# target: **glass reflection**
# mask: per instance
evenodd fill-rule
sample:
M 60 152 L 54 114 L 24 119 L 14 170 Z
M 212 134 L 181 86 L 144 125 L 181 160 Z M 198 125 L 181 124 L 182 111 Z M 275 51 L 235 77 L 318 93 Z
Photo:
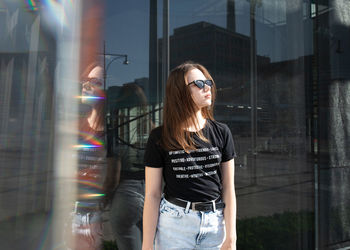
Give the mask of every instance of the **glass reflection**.
M 315 86 L 316 90 L 313 97 L 318 101 L 312 107 L 316 109 L 314 123 L 319 128 L 319 136 L 315 144 L 318 150 L 318 175 L 320 188 L 319 193 L 319 219 L 318 238 L 320 247 L 326 246 L 332 249 L 338 249 L 350 247 L 350 200 L 348 195 L 350 187 L 349 182 L 350 173 L 349 168 L 350 162 L 349 139 L 349 103 L 349 91 L 350 83 L 349 64 L 350 56 L 349 45 L 350 39 L 349 32 L 350 18 L 349 11 L 350 5 L 348 1 L 323 1 L 315 6 L 316 17 L 318 28 L 315 36 L 318 42 L 315 46 L 318 52 L 318 62 L 314 71 L 318 73 L 319 83 Z
M 106 169 L 106 152 L 104 148 L 104 139 L 105 135 L 104 122 L 105 95 L 103 89 L 103 68 L 97 61 L 88 66 L 81 78 L 83 79 L 81 85 L 82 93 L 81 97 L 82 107 L 81 105 L 82 114 L 78 122 L 78 128 L 79 132 L 78 139 L 78 144 L 73 147 L 76 148 L 78 157 L 78 171 L 77 175 L 78 191 L 77 198 L 74 209 L 71 215 L 71 221 L 67 226 L 67 231 L 71 228 L 74 244 L 69 248 L 80 249 L 100 249 L 102 245 L 102 212 L 100 208 L 101 199 L 104 195 L 102 187 L 102 184 Z M 98 97 L 96 98 L 88 98 L 90 97 Z
M 1 249 L 32 249 L 73 248 L 90 248 L 124 246 L 137 249 L 140 242 L 140 218 L 143 195 L 142 161 L 143 145 L 153 124 L 159 125 L 161 111 L 163 67 L 162 53 L 169 53 L 170 69 L 186 60 L 196 61 L 206 66 L 216 80 L 218 91 L 215 118 L 230 126 L 237 147 L 236 178 L 237 189 L 239 249 L 336 249 L 350 246 L 348 185 L 349 139 L 348 113 L 349 97 L 349 3 L 345 1 L 259 0 L 215 0 L 169 1 L 169 45 L 162 36 L 163 16 L 163 1 L 24 1 L 0 0 L 0 235 Z M 131 63 L 126 67 L 112 64 L 107 75 L 102 62 L 95 62 L 98 54 L 102 54 L 103 39 L 110 52 L 127 54 Z M 133 204 L 129 214 L 125 215 L 127 209 L 121 205 L 123 200 Z M 101 85 L 107 79 L 108 98 Z M 133 236 L 133 241 L 125 240 L 127 231 Z M 106 159 L 106 145 L 113 150 Z M 131 215 L 135 215 L 128 221 L 122 219 Z M 129 230 L 120 232 L 123 224 Z
M 101 39 L 101 22 L 103 6 L 92 1 L 85 1 L 81 4 L 83 15 L 81 21 L 81 31 L 79 39 L 81 43 L 80 54 L 80 61 L 79 70 L 81 73 L 79 77 L 79 83 L 80 93 L 76 95 L 76 99 L 79 103 L 79 108 L 75 116 L 77 120 L 76 142 L 73 146 L 77 160 L 77 169 L 75 173 L 73 185 L 77 187 L 76 197 L 70 213 L 65 215 L 66 221 L 63 235 L 66 248 L 73 249 L 102 249 L 103 245 L 103 211 L 101 207 L 102 200 L 104 196 L 103 183 L 106 174 L 107 166 L 105 143 L 105 107 L 106 95 L 104 89 L 104 65 L 101 59 L 98 59 L 98 51 L 100 51 Z
M 312 21 L 307 13 L 307 5 L 299 1 L 238 1 L 193 1 L 189 2 L 181 1 L 172 2 L 170 10 L 170 68 L 186 60 L 194 60 L 206 66 L 216 80 L 217 86 L 216 119 L 229 125 L 234 136 L 238 151 L 236 175 L 238 214 L 238 248 L 251 249 L 262 247 L 262 249 L 307 249 L 315 243 L 312 236 L 313 228 L 313 166 L 309 161 L 307 128 L 305 122 L 305 90 L 309 82 L 304 75 L 311 69 L 312 39 L 308 34 L 312 32 Z M 303 235 L 302 239 L 297 236 L 290 240 L 288 235 L 272 231 L 281 227 L 294 228 L 293 235 Z M 265 234 L 280 235 L 279 239 L 266 239 Z M 284 224 L 292 217 L 299 219 L 294 223 Z M 251 239 L 252 233 L 256 241 L 252 244 Z M 159 40 L 160 46 L 167 46 L 162 44 L 164 40 Z M 270 234 L 262 228 L 269 228 Z M 252 203 L 259 206 L 251 206 Z
M 140 86 L 134 83 L 125 84 L 121 87 L 113 87 L 109 88 L 110 95 L 115 97 L 110 100 L 112 113 L 114 137 L 115 141 L 114 156 L 116 160 L 114 164 L 109 164 L 108 169 L 107 177 L 105 181 L 106 195 L 106 199 L 105 206 L 109 206 L 109 220 L 115 241 L 118 249 L 141 249 L 142 239 L 142 217 L 145 187 L 144 176 L 143 156 L 148 135 L 153 127 L 148 110 L 149 106 L 144 92 Z

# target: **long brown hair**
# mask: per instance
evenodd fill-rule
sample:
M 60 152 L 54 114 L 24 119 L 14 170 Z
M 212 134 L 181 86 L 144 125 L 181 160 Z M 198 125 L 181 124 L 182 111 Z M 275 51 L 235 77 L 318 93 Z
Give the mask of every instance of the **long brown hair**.
M 87 123 L 79 124 L 79 129 L 82 130 L 86 132 L 92 132 L 96 129 L 94 128 L 104 127 L 105 121 L 105 102 L 106 94 L 103 89 L 100 89 L 96 88 L 96 93 L 98 97 L 103 97 L 95 102 L 94 107 L 96 110 L 98 115 L 97 118 L 92 125 L 92 127 L 91 128 L 89 124 L 86 128 Z M 90 63 L 81 75 L 81 81 L 83 81 L 87 79 L 89 74 L 93 69 L 97 67 L 101 67 L 102 68 L 101 64 L 99 61 L 95 61 L 91 63 Z M 91 113 L 91 111 L 86 114 L 83 115 L 86 119 Z M 101 81 L 104 79 L 100 79 Z
M 193 69 L 199 69 L 207 79 L 213 80 L 207 69 L 203 65 L 189 61 L 178 66 L 171 71 L 167 81 L 163 113 L 163 119 L 162 138 L 160 142 L 162 147 L 167 150 L 182 149 L 186 151 L 195 149 L 195 145 L 193 137 L 193 134 L 197 134 L 200 139 L 207 141 L 200 129 L 194 133 L 184 129 L 193 125 L 198 128 L 198 123 L 195 114 L 198 109 L 193 100 L 190 89 L 186 83 L 187 81 L 186 77 L 188 72 Z M 201 108 L 202 115 L 206 119 L 214 120 L 213 115 L 213 108 L 215 99 L 216 89 L 214 84 L 211 88 L 212 98 L 212 102 L 210 106 Z

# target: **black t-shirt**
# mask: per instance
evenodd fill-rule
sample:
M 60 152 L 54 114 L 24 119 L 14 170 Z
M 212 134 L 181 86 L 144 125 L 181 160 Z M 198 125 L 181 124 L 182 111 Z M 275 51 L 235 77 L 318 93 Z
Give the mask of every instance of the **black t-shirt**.
M 228 161 L 236 156 L 234 146 L 232 135 L 227 125 L 214 121 L 208 119 L 205 126 L 202 131 L 204 136 L 210 141 L 205 143 L 194 133 L 193 137 L 197 146 L 195 150 L 191 150 L 188 154 L 183 150 L 166 151 L 160 146 L 159 142 L 162 135 L 162 128 L 158 127 L 152 131 L 149 137 L 144 158 L 144 162 L 145 166 L 156 168 L 163 168 L 163 175 L 165 183 L 165 187 L 164 191 L 166 195 L 194 202 L 199 201 L 209 201 L 217 198 L 221 195 L 222 183 L 220 163 Z
M 121 162 L 121 174 L 120 179 L 122 180 L 129 179 L 140 180 L 144 180 L 145 177 L 143 161 L 144 155 L 145 150 L 143 149 L 135 148 L 128 145 L 118 144 L 115 150 L 115 156 L 120 158 Z
M 85 146 L 77 148 L 78 158 L 78 171 L 77 175 L 78 187 L 78 201 L 83 202 L 79 205 L 78 209 L 82 208 L 86 209 L 90 207 L 93 208 L 97 207 L 101 199 L 103 193 L 102 186 L 106 173 L 106 151 L 103 145 L 105 135 L 104 131 L 97 131 L 91 128 L 86 118 L 82 118 L 79 122 L 79 129 L 78 144 Z

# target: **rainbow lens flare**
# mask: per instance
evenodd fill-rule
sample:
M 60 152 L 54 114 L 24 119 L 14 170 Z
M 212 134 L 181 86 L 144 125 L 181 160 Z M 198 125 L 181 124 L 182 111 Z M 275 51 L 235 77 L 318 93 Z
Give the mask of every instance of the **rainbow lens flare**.
M 25 1 L 26 8 L 30 11 L 34 11 L 38 10 L 38 8 L 37 3 L 33 0 L 25 0 L 24 3 Z
M 77 182 L 80 184 L 82 184 L 91 188 L 93 188 L 97 189 L 102 190 L 103 188 L 102 184 L 97 183 L 92 181 L 78 180 Z
M 79 135 L 83 137 L 83 139 L 87 142 L 86 144 L 82 144 L 74 145 L 73 148 L 99 148 L 103 147 L 104 143 L 102 140 L 96 137 L 92 134 L 84 132 L 79 132 Z
M 93 193 L 89 194 L 83 194 L 79 195 L 79 198 L 83 198 L 85 199 L 99 197 L 105 196 L 105 194 Z
M 105 97 L 97 96 L 76 96 L 76 98 L 83 99 L 105 99 Z

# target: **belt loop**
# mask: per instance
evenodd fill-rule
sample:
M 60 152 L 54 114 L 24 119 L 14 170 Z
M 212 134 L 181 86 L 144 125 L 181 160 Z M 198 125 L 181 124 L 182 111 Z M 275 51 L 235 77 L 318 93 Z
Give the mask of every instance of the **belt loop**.
M 186 207 L 185 210 L 186 215 L 189 211 L 189 207 L 190 209 L 191 202 L 187 201 Z
M 215 200 L 210 201 L 212 202 L 213 210 L 213 212 L 216 212 L 216 205 Z

